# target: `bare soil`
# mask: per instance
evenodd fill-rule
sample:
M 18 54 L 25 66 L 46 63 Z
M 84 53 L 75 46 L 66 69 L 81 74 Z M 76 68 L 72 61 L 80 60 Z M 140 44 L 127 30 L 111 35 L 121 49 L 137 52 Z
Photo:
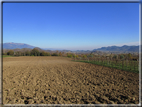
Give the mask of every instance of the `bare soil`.
M 86 63 L 78 62 L 73 62 L 70 58 L 60 57 L 10 57 L 6 58 L 3 58 L 3 104 L 139 104 L 139 74 L 131 72 L 123 71 L 106 67 Z

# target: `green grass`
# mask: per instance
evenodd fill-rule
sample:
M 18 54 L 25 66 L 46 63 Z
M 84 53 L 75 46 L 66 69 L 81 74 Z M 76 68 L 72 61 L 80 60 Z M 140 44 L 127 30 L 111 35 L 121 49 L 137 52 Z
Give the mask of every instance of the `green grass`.
M 14 56 L 7 55 L 3 55 L 3 58 L 8 57 L 12 57 Z
M 121 70 L 128 71 L 132 72 L 139 73 L 139 68 L 137 65 L 134 70 L 134 66 L 132 65 L 128 65 L 130 64 L 126 65 L 125 62 L 123 67 L 122 64 L 123 63 L 116 64 L 113 62 L 107 63 L 107 61 L 102 62 L 96 61 L 92 61 L 80 60 L 75 61 L 77 62 L 81 62 L 94 64 L 108 67 L 113 68 L 120 69 Z M 74 61 L 74 60 L 73 59 L 73 61 Z

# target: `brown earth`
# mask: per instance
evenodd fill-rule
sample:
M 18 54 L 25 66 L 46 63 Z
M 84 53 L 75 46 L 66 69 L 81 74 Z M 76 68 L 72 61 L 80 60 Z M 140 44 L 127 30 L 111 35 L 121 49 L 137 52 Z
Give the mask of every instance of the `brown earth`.
M 110 68 L 91 64 L 78 62 L 73 62 L 70 58 L 60 57 L 11 57 L 7 58 L 3 58 L 3 104 L 105 104 L 139 104 L 139 74 L 134 73 Z

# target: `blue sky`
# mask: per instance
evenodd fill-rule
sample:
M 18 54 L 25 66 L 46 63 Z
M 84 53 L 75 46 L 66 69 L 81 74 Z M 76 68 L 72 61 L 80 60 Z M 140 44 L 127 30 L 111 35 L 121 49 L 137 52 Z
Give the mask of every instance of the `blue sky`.
M 79 49 L 80 50 L 84 49 L 85 50 L 91 50 L 97 48 L 115 45 L 117 46 L 128 45 L 139 45 L 139 3 L 3 3 L 3 43 L 11 42 L 20 43 L 24 43 L 42 48 L 70 49 L 73 50 Z

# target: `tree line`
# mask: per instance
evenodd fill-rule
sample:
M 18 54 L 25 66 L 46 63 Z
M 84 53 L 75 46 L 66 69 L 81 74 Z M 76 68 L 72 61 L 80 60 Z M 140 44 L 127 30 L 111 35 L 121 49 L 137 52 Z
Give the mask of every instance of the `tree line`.
M 3 55 L 7 55 L 16 56 L 63 56 L 61 55 L 65 53 L 63 52 L 58 52 L 58 51 L 50 53 L 50 52 L 43 51 L 39 51 L 39 50 L 35 48 L 31 50 L 27 50 L 23 52 L 21 51 L 15 51 L 15 52 L 12 50 L 7 51 L 9 52 L 3 52 Z
M 84 59 L 89 58 L 102 58 L 100 59 L 105 58 L 114 59 L 118 60 L 116 59 L 124 60 L 128 59 L 129 60 L 133 59 L 134 60 L 138 60 L 138 57 L 140 56 L 135 56 L 130 53 L 124 54 L 117 54 L 101 55 L 95 55 L 91 53 L 83 54 L 77 54 L 69 52 L 65 53 L 66 52 L 58 52 L 60 51 L 53 52 L 49 52 L 43 51 L 45 50 L 40 51 L 36 48 L 35 48 L 31 50 L 27 50 L 21 51 L 23 50 L 18 51 L 10 50 L 6 52 L 3 52 L 3 55 L 19 56 L 63 56 L 71 58 L 77 58 L 79 59 L 86 58 Z

